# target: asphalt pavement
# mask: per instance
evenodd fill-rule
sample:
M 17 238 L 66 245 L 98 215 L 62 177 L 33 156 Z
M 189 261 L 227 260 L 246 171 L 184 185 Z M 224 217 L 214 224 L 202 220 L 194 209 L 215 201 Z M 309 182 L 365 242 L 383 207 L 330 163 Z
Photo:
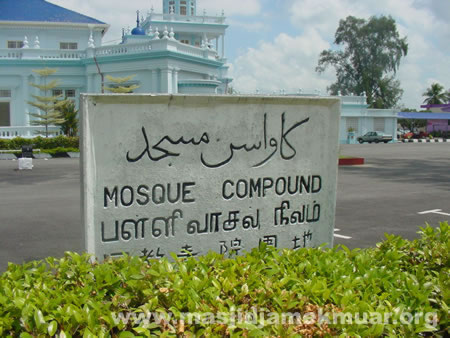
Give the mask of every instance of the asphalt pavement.
M 335 244 L 343 244 L 351 248 L 373 246 L 384 238 L 384 232 L 400 235 L 409 239 L 416 239 L 419 228 L 427 222 L 436 227 L 440 221 L 450 220 L 450 143 L 433 143 L 411 144 L 381 144 L 345 145 L 341 146 L 341 155 L 365 157 L 366 165 L 359 166 L 339 167 L 336 218 Z M 18 161 L 0 160 L 0 272 L 5 270 L 8 262 L 20 263 L 49 256 L 61 257 L 65 251 L 82 252 L 84 247 L 83 230 L 81 225 L 80 204 L 80 180 L 79 159 L 62 158 L 46 160 L 33 160 L 34 170 L 17 170 Z
M 400 235 L 408 239 L 418 238 L 417 231 L 427 223 L 433 226 L 438 226 L 439 222 L 450 220 L 450 143 L 398 143 L 396 144 L 379 144 L 347 145 L 341 146 L 341 155 L 365 157 L 365 165 L 359 166 L 339 166 L 335 228 L 340 230 L 334 233 L 339 236 L 344 235 L 352 239 L 336 237 L 334 244 L 344 244 L 350 248 L 374 246 L 378 242 L 385 238 L 384 233 Z

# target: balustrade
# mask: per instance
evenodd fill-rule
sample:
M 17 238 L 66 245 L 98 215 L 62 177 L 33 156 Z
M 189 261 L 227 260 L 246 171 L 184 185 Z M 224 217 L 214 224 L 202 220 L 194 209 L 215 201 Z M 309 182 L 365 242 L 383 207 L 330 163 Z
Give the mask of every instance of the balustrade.
M 11 127 L 0 127 L 0 138 L 6 138 L 8 139 L 16 137 L 31 138 L 38 136 L 45 136 L 45 127 L 39 126 L 13 126 Z M 56 135 L 60 135 L 61 133 L 60 127 L 54 126 L 49 126 L 48 129 L 49 133 L 53 136 Z
M 100 57 L 104 56 L 123 55 L 146 53 L 150 51 L 157 51 L 168 50 L 197 57 L 215 60 L 219 59 L 217 52 L 212 49 L 205 49 L 185 44 L 175 40 L 162 38 L 158 40 L 151 40 L 144 42 L 104 46 L 96 48 L 84 50 L 71 50 L 22 48 L 20 49 L 0 49 L 0 59 L 46 59 L 78 60 L 88 58 L 95 56 Z

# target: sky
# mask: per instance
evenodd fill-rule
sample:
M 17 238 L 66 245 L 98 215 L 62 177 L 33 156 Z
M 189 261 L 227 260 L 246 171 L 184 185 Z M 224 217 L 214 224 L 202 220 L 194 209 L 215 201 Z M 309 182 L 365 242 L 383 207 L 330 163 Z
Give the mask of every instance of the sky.
M 226 33 L 226 55 L 230 68 L 233 88 L 244 95 L 259 92 L 271 93 L 276 92 L 296 93 L 300 90 L 304 93 L 314 93 L 318 91 L 325 95 L 327 87 L 335 81 L 334 69 L 330 68 L 322 74 L 315 72 L 320 52 L 325 49 L 333 48 L 334 35 L 340 20 L 350 15 L 366 19 L 375 15 L 391 15 L 395 20 L 401 37 L 406 36 L 409 46 L 408 54 L 401 62 L 397 75 L 404 93 L 400 103 L 402 107 L 419 109 L 424 99 L 423 92 L 433 83 L 437 82 L 450 90 L 450 0 L 444 0 L 221 0 L 197 0 L 197 14 L 201 15 L 205 9 L 207 15 L 219 15 L 224 11 L 229 27 Z M 120 41 L 122 28 L 135 27 L 136 9 L 145 15 L 153 7 L 156 12 L 162 12 L 162 0 L 48 0 L 50 2 L 95 18 L 112 25 L 103 40 L 105 44 Z

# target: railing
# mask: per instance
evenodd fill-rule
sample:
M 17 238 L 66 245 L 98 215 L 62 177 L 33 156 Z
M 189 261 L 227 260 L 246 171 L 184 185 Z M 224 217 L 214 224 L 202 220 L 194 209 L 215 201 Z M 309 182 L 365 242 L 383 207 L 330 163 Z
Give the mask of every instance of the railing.
M 0 59 L 54 59 L 77 60 L 82 59 L 86 57 L 86 52 L 79 50 L 70 50 L 48 49 L 20 48 L 22 49 L 0 49 Z
M 192 48 L 192 46 L 186 44 L 180 43 L 177 47 L 177 51 L 181 53 L 193 56 L 200 57 L 204 57 L 204 50 L 200 48 L 196 47 Z
M 225 20 L 225 16 L 193 16 L 173 14 L 150 13 L 146 20 L 155 21 L 181 21 L 199 23 L 205 23 L 224 24 Z
M 31 138 L 38 136 L 45 136 L 45 127 L 37 126 L 13 126 L 11 127 L 0 127 L 0 138 L 4 138 L 9 139 L 16 137 Z M 61 133 L 60 127 L 54 126 L 48 126 L 49 137 L 50 136 L 60 135 Z
M 23 50 L 9 49 L 0 49 L 0 60 L 1 58 L 14 59 L 21 59 L 23 54 L 22 51 Z
M 359 96 L 338 96 L 340 97 L 343 104 L 348 105 L 365 105 L 366 103 L 366 97 L 362 95 L 357 95 Z
M 202 48 L 184 44 L 176 40 L 162 37 L 161 39 L 150 40 L 143 42 L 104 46 L 96 48 L 89 48 L 85 51 L 80 51 L 41 49 L 0 49 L 0 59 L 18 59 L 22 60 L 31 59 L 43 59 L 48 60 L 52 59 L 67 60 L 78 60 L 88 58 L 95 56 L 102 56 L 125 55 L 145 53 L 152 51 L 161 51 L 168 50 L 184 54 L 207 59 L 220 61 L 217 51 L 207 48 Z
M 94 54 L 97 56 L 115 55 L 134 54 L 140 53 L 147 52 L 152 49 L 151 41 L 142 43 L 135 43 L 116 45 L 112 45 L 100 47 L 94 49 Z
M 150 40 L 146 42 L 135 43 L 131 43 L 116 45 L 105 46 L 93 49 L 91 56 L 89 49 L 86 57 L 99 56 L 107 56 L 122 55 L 137 54 L 152 51 L 161 51 L 168 50 L 192 56 L 214 60 L 219 60 L 216 50 L 201 48 L 185 44 L 173 39 L 162 38 L 157 40 Z

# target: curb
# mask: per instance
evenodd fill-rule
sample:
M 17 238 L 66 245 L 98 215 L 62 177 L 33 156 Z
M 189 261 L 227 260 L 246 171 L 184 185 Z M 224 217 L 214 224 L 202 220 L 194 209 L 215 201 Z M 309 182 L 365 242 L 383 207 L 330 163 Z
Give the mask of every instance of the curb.
M 435 139 L 405 139 L 399 142 L 404 143 L 450 143 L 450 139 L 446 139 L 439 138 Z
M 67 152 L 60 152 L 62 153 L 57 153 L 53 155 L 51 155 L 47 153 L 34 153 L 32 158 L 35 159 L 40 159 L 61 158 L 67 157 L 74 158 L 78 158 L 80 157 L 79 153 Z M 0 153 L 0 160 L 16 160 L 22 157 L 20 156 L 16 156 L 14 153 L 10 152 L 8 153 Z
M 354 165 L 363 165 L 364 163 L 364 158 L 359 158 L 355 157 L 353 158 L 340 158 L 339 161 L 339 166 Z

